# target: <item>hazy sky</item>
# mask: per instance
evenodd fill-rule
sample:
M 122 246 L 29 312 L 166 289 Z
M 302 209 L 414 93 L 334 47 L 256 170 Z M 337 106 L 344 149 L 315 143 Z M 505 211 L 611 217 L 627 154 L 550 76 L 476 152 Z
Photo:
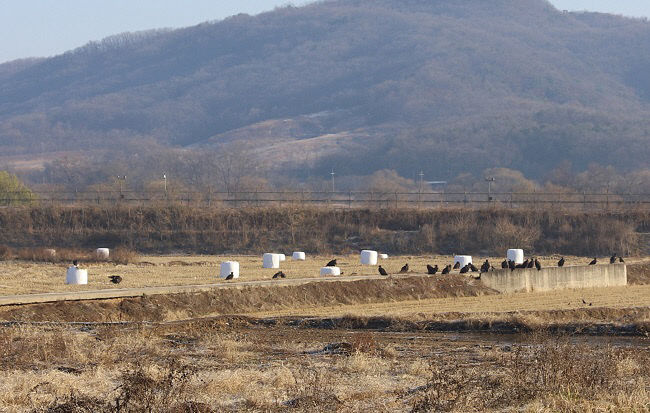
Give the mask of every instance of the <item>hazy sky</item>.
M 181 27 L 193 25 L 208 20 L 215 20 L 239 13 L 253 14 L 288 4 L 288 0 L 0 0 L 0 62 L 31 56 L 51 56 L 82 45 L 91 40 L 96 40 L 117 33 L 167 27 Z M 650 0 L 550 0 L 558 9 L 603 11 L 634 16 L 650 16 Z M 293 0 L 291 4 L 300 5 L 308 2 L 304 0 Z

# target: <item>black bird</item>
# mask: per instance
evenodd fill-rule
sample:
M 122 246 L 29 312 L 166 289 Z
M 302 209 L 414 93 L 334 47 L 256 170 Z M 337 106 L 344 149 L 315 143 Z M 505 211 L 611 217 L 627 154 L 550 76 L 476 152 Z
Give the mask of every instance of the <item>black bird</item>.
M 118 284 L 122 281 L 122 277 L 118 275 L 113 275 L 108 277 L 113 284 Z
M 481 268 L 481 272 L 488 272 L 490 268 L 490 265 L 488 260 L 486 259 Z
M 614 255 L 610 257 L 610 264 L 614 264 L 615 263 L 617 258 L 616 255 Z
M 619 257 L 619 261 L 620 263 L 624 263 L 625 262 L 623 258 L 624 257 Z
M 337 260 L 335 259 L 330 261 L 324 266 L 327 267 L 335 267 L 337 264 Z
M 565 262 L 565 260 L 563 256 L 558 262 L 558 264 L 557 262 L 558 267 L 563 267 Z
M 515 261 L 511 260 L 509 260 L 508 265 L 510 270 L 513 271 L 516 269 Z
M 501 268 L 504 269 L 505 269 L 509 268 L 509 264 L 508 260 L 504 260 L 501 264 Z
M 429 275 L 435 275 L 438 271 L 439 269 L 437 265 L 434 267 L 428 264 L 427 265 L 427 271 Z
M 587 302 L 583 299 L 582 298 L 582 303 L 585 304 L 587 304 Z
M 74 267 L 78 267 L 78 260 L 74 259 L 72 263 Z
M 459 269 L 460 267 L 460 262 L 456 262 L 453 267 L 453 269 Z
M 400 273 L 407 273 L 409 270 L 409 266 L 407 262 L 402 268 L 401 267 Z
M 449 274 L 451 270 L 451 265 L 447 265 L 442 271 L 441 274 L 444 275 Z
M 281 278 L 286 278 L 286 275 L 281 271 L 280 271 L 275 274 L 274 274 L 272 278 L 274 279 Z
M 476 266 L 471 263 L 468 264 L 469 269 L 473 272 L 479 272 L 479 270 Z M 489 267 L 488 268 L 489 270 Z
M 595 258 L 588 264 L 591 265 L 596 265 L 597 263 L 597 258 Z
M 469 269 L 469 264 L 465 266 L 460 270 L 460 274 L 464 274 L 468 272 L 470 268 Z
M 234 272 L 232 272 L 224 279 L 227 280 L 232 280 L 234 277 Z
M 533 259 L 531 259 L 527 266 L 528 269 L 529 267 L 529 269 L 534 267 L 535 265 L 535 263 Z
M 379 274 L 383 276 L 387 276 L 388 274 L 384 268 L 383 269 L 381 265 L 378 268 Z
M 534 264 L 537 270 L 540 271 L 542 269 L 541 264 L 538 260 L 539 259 L 535 258 Z

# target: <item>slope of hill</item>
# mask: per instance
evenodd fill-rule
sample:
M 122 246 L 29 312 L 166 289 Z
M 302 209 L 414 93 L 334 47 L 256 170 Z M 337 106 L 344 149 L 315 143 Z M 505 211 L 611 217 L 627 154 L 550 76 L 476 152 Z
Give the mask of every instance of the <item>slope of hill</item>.
M 650 156 L 650 25 L 645 21 L 592 13 L 562 13 L 543 0 L 399 0 L 332 0 L 297 8 L 289 7 L 256 16 L 241 15 L 180 30 L 118 35 L 50 59 L 0 65 L 0 151 L 15 154 L 66 150 L 115 148 L 146 137 L 175 147 L 214 148 L 225 142 L 255 142 L 256 150 L 298 169 L 306 159 L 295 154 L 310 153 L 309 163 L 314 168 L 337 167 L 341 172 L 366 173 L 388 167 L 410 174 L 413 169 L 424 169 L 429 176 L 445 176 L 497 166 L 515 168 L 537 177 L 566 158 L 582 169 L 592 161 L 628 169 L 647 167 Z

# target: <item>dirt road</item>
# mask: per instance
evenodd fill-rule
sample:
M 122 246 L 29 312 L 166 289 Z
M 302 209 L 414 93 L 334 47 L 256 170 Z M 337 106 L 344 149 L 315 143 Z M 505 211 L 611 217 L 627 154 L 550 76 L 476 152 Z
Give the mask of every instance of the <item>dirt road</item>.
M 243 281 L 235 281 L 227 284 L 223 283 L 215 284 L 169 286 L 163 287 L 148 287 L 98 290 L 88 291 L 77 291 L 33 294 L 0 296 L 0 306 L 30 304 L 45 303 L 63 301 L 76 301 L 135 297 L 147 295 L 160 295 L 203 292 L 219 289 L 241 288 L 260 286 L 290 286 L 327 282 L 347 282 L 363 280 L 380 280 L 382 276 L 342 276 L 340 277 L 326 277 L 295 279 L 269 280 Z

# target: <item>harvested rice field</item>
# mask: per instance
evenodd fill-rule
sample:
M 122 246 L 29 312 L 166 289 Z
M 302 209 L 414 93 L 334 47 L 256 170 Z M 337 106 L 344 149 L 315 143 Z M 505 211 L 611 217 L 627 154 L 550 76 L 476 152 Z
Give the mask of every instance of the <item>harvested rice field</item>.
M 140 256 L 127 265 L 99 262 L 85 263 L 81 260 L 80 267 L 88 269 L 88 285 L 65 285 L 65 273 L 69 263 L 49 263 L 25 261 L 0 261 L 0 295 L 9 295 L 94 290 L 117 288 L 109 281 L 109 276 L 118 275 L 123 278 L 118 288 L 158 287 L 162 286 L 214 284 L 227 282 L 218 278 L 220 262 L 233 260 L 239 262 L 241 277 L 229 283 L 240 281 L 269 280 L 278 270 L 262 269 L 262 256 Z M 344 276 L 378 276 L 377 266 L 361 266 L 358 255 L 334 256 L 308 256 L 306 261 L 293 261 L 287 254 L 287 260 L 281 263 L 280 268 L 289 279 L 320 278 L 320 268 L 332 259 L 336 258 Z M 406 262 L 410 266 L 409 274 L 426 274 L 426 264 L 443 266 L 453 262 L 453 256 L 396 256 L 379 262 L 390 274 L 396 274 Z M 585 265 L 593 258 L 581 257 L 566 257 L 567 265 Z M 489 257 L 473 257 L 478 267 L 487 258 L 498 269 L 503 258 Z M 538 257 L 543 266 L 555 266 L 559 257 Z M 641 262 L 643 258 L 628 258 L 628 263 Z M 604 258 L 600 261 L 604 263 L 609 259 Z

